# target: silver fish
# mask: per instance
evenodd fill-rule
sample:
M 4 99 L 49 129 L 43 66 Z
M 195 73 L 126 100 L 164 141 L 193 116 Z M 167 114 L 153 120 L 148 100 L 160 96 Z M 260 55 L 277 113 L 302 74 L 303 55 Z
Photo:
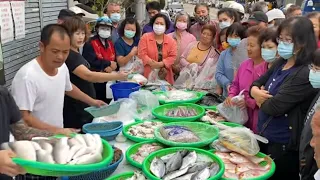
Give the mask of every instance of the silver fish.
M 156 159 L 155 157 L 151 163 L 150 168 L 150 170 L 156 177 L 161 178 L 165 175 L 166 171 L 166 168 L 164 162 L 160 159 L 156 157 Z
M 61 164 L 66 164 L 69 154 L 70 148 L 68 144 L 68 138 L 66 137 L 62 137 L 55 145 L 53 151 L 53 156 L 56 163 Z
M 178 152 L 173 155 L 175 156 L 171 156 L 173 157 L 167 162 L 165 168 L 166 166 L 166 172 L 169 173 L 173 171 L 177 170 L 181 167 L 182 163 L 182 157 L 180 153 L 181 152 Z
M 36 151 L 37 159 L 37 161 L 51 164 L 55 164 L 55 160 L 54 162 L 53 157 L 51 154 L 52 153 L 50 153 L 45 150 L 40 149 Z
M 190 152 L 189 151 L 188 155 L 183 158 L 182 164 L 180 168 L 181 169 L 183 169 L 195 163 L 197 159 L 197 153 L 194 151 Z
M 191 180 L 192 179 L 192 175 L 193 176 L 198 172 L 193 172 L 195 173 L 189 173 L 182 176 L 178 177 L 172 180 Z
M 192 180 L 206 180 L 210 177 L 210 173 L 209 168 L 206 168 L 202 170 L 196 174 L 192 177 Z
M 210 174 L 210 176 L 214 176 L 215 175 L 219 172 L 220 168 L 220 166 L 216 163 L 215 162 L 211 164 L 209 168 Z
M 189 167 L 186 167 L 186 168 L 175 171 L 172 172 L 168 174 L 163 177 L 163 180 L 171 180 L 178 177 L 183 175 L 187 173 Z
M 187 150 L 183 150 L 181 151 L 180 152 L 181 156 L 184 157 L 190 152 Z
M 170 154 L 169 154 L 161 157 L 160 159 L 164 161 L 166 163 L 176 154 L 174 153 Z
M 188 173 L 192 173 L 200 171 L 207 167 L 212 163 L 209 162 L 197 162 L 189 168 Z

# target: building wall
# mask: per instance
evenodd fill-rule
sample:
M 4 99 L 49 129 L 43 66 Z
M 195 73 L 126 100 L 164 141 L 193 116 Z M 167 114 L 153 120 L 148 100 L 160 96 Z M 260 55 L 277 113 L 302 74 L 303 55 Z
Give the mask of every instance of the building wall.
M 9 87 L 17 71 L 25 64 L 39 55 L 39 44 L 41 28 L 46 25 L 52 23 L 56 23 L 58 14 L 61 9 L 67 8 L 67 0 L 26 0 L 25 5 L 26 36 L 22 39 L 16 40 L 3 44 L 2 45 L 5 73 L 6 82 L 6 86 Z

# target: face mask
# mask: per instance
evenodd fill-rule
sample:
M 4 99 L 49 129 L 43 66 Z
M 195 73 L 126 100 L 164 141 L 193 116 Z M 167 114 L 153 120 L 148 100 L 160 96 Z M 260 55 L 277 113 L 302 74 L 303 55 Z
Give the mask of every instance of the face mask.
M 294 44 L 293 43 L 287 44 L 283 43 L 285 42 L 280 41 L 277 49 L 278 50 L 278 54 L 283 58 L 287 60 L 288 59 L 292 57 L 293 55 Z
M 165 26 L 163 25 L 155 25 L 157 24 L 153 25 L 153 29 L 155 33 L 155 34 L 159 35 L 164 34 L 165 30 Z
M 221 21 L 223 22 L 219 22 L 219 26 L 221 30 L 230 26 L 231 26 L 231 23 L 228 21 Z
M 136 33 L 135 31 L 127 30 L 125 30 L 124 33 L 125 37 L 129 38 L 130 39 L 134 37 Z
M 195 16 L 195 20 L 201 25 L 204 25 L 208 23 L 209 21 L 209 16 L 208 15 L 206 16 Z
M 222 42 L 222 47 L 224 50 L 228 48 L 229 48 L 230 45 L 226 42 Z
M 187 23 L 179 22 L 177 22 L 176 25 L 177 28 L 181 30 L 186 30 L 187 28 Z
M 110 37 L 111 33 L 109 30 L 99 30 L 98 34 L 100 37 L 101 38 L 106 39 Z
M 241 39 L 239 38 L 228 38 L 227 41 L 231 47 L 237 47 L 240 43 Z
M 277 50 L 273 50 L 269 49 L 261 48 L 261 55 L 264 60 L 269 63 L 273 62 L 276 58 L 276 56 Z
M 311 84 L 313 87 L 314 88 L 320 88 L 320 72 L 316 72 L 312 70 L 310 70 L 309 76 L 309 80 Z
M 121 17 L 120 13 L 112 13 L 110 16 L 111 21 L 114 22 L 119 22 L 121 18 Z

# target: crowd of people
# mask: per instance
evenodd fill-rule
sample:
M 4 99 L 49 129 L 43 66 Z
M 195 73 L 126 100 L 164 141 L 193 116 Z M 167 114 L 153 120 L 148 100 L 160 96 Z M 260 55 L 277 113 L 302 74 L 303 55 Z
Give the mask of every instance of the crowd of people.
M 269 144 L 260 144 L 261 152 L 270 155 L 276 164 L 276 171 L 271 179 L 300 179 L 304 180 L 319 179 L 320 173 L 320 136 L 320 52 L 319 48 L 320 13 L 315 12 L 302 16 L 300 7 L 293 5 L 284 11 L 277 9 L 270 10 L 262 3 L 256 3 L 247 21 L 243 20 L 245 14 L 243 6 L 233 3 L 227 8 L 220 9 L 216 19 L 209 19 L 210 8 L 205 4 L 195 5 L 194 14 L 197 23 L 191 25 L 190 16 L 184 12 L 177 13 L 174 23 L 162 13 L 159 2 L 149 2 L 146 7 L 151 21 L 142 28 L 135 18 L 121 19 L 121 5 L 111 3 L 107 7 L 107 14 L 96 21 L 95 34 L 89 35 L 86 23 L 81 19 L 81 15 L 65 9 L 60 12 L 58 23 L 45 26 L 42 30 L 40 44 L 40 55 L 23 66 L 14 77 L 10 93 L 5 87 L 0 87 L 0 143 L 9 141 L 10 131 L 17 140 L 28 139 L 37 136 L 51 136 L 55 134 L 69 135 L 75 132 L 80 132 L 83 125 L 92 121 L 93 117 L 83 109 L 90 106 L 102 106 L 110 101 L 106 96 L 106 82 L 118 80 L 126 80 L 130 73 L 140 73 L 148 79 L 151 73 L 157 72 L 158 78 L 172 85 L 178 83 L 182 84 L 189 78 L 193 78 L 193 88 L 214 92 L 225 97 L 225 106 L 236 106 L 247 110 L 249 120 L 245 125 L 254 132 L 268 138 Z M 57 179 L 54 177 L 41 177 L 28 174 L 24 175 L 24 170 L 11 161 L 14 154 L 8 151 L 0 151 L 0 179 L 5 180 L 17 175 L 16 180 L 29 179 Z M 231 99 L 243 91 L 244 99 L 235 103 Z

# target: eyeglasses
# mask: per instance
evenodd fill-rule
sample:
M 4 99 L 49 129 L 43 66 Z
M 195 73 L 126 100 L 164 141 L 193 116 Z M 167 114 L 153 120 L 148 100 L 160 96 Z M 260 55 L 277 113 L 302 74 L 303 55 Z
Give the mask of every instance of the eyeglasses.
M 283 42 L 285 44 L 292 44 L 293 42 L 293 40 L 291 39 L 284 39 L 280 37 L 276 39 L 278 43 Z
M 311 64 L 307 67 L 309 67 L 309 69 L 315 73 L 316 72 L 320 72 L 320 67 L 316 66 L 312 64 Z

